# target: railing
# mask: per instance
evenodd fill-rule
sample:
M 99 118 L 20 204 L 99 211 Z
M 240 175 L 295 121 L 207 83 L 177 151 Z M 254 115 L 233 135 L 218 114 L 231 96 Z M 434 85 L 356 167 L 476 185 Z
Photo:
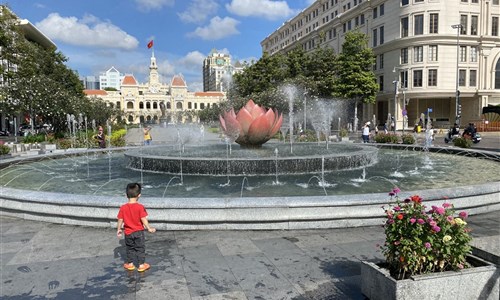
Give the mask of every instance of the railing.
M 477 122 L 473 122 L 476 127 L 478 132 L 487 132 L 500 131 L 500 121 L 475 121 Z

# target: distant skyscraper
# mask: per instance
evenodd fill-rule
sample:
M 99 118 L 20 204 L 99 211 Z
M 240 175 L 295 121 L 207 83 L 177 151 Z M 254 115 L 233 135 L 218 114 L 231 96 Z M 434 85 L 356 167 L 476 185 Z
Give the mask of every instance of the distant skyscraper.
M 96 76 L 84 76 L 86 77 L 81 76 L 80 79 L 84 87 L 84 89 L 95 90 L 101 89 L 100 88 L 100 83 Z
M 231 57 L 227 54 L 217 52 L 214 48 L 204 60 L 203 65 L 203 91 L 227 91 L 228 85 L 231 80 L 232 75 L 239 71 L 241 71 L 242 67 L 240 63 L 237 61 L 234 67 L 231 63 Z
M 109 87 L 118 90 L 120 89 L 121 83 L 124 77 L 124 75 L 119 72 L 116 68 L 112 67 L 110 69 L 100 75 L 99 78 L 100 89 L 104 89 Z

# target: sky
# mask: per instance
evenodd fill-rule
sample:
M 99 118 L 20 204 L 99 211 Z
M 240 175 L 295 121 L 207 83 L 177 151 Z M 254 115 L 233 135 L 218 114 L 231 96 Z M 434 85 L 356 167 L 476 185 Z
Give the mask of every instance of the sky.
M 202 68 L 203 60 L 213 49 L 231 55 L 232 61 L 249 62 L 260 59 L 262 51 L 260 42 L 284 23 L 314 2 L 313 0 L 119 0 L 1 0 L 20 18 L 30 21 L 57 45 L 59 51 L 68 58 L 67 65 L 81 76 L 97 76 L 112 67 L 125 74 L 133 74 L 141 84 L 147 81 L 152 50 L 147 48 L 148 41 L 154 40 L 154 53 L 163 83 L 169 83 L 173 75 L 182 73 L 190 91 L 202 91 Z

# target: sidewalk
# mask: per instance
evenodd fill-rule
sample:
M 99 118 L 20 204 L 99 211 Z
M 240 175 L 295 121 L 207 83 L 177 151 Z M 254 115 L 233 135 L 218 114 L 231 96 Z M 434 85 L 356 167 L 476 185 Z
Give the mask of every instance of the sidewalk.
M 1 232 L 1 299 L 148 299 L 272 299 L 365 299 L 361 293 L 360 270 L 360 260 L 380 261 L 383 257 L 376 246 L 384 241 L 383 229 L 378 226 L 373 227 L 294 231 L 182 231 L 147 234 L 147 261 L 152 265 L 151 269 L 143 273 L 125 271 L 122 267 L 124 254 L 123 240 L 117 240 L 115 230 L 43 223 L 0 216 Z M 500 211 L 474 216 L 468 219 L 474 238 L 473 243 L 485 251 L 492 252 L 497 260 L 500 255 Z

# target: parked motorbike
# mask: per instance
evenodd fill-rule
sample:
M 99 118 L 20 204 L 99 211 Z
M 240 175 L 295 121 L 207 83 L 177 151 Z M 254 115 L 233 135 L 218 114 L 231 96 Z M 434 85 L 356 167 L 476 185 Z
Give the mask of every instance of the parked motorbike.
M 468 133 L 464 133 L 464 138 L 470 138 L 474 144 L 476 144 L 480 142 L 481 140 L 482 139 L 480 134 L 476 132 L 474 133 L 472 133 L 472 135 Z

